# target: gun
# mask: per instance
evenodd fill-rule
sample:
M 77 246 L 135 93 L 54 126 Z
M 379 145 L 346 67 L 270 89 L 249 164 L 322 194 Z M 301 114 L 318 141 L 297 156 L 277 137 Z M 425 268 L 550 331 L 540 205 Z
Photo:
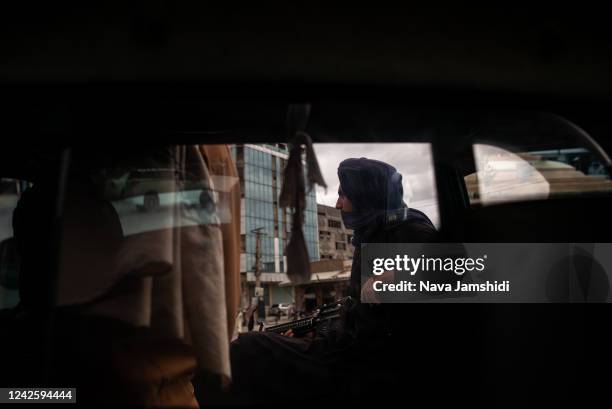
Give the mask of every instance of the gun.
M 263 329 L 264 332 L 283 333 L 291 329 L 297 337 L 302 336 L 311 331 L 315 330 L 319 332 L 324 332 L 329 330 L 333 322 L 337 320 L 342 316 L 343 312 L 352 302 L 352 297 L 345 297 L 332 303 L 323 305 L 317 308 L 313 314 L 307 317 L 299 319 L 289 322 L 268 327 Z

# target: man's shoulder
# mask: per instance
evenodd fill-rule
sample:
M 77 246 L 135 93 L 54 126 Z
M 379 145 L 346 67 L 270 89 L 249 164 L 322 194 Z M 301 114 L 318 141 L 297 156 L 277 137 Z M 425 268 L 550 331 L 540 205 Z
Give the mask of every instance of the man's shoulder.
M 430 242 L 436 239 L 437 231 L 433 224 L 425 214 L 415 209 L 409 209 L 407 218 L 401 222 L 380 230 L 374 236 L 372 242 L 413 242 L 417 243 L 422 242 Z
M 435 229 L 432 222 L 426 214 L 419 210 L 413 208 L 409 208 L 407 212 L 407 216 L 405 222 L 411 222 L 417 224 L 422 224 Z

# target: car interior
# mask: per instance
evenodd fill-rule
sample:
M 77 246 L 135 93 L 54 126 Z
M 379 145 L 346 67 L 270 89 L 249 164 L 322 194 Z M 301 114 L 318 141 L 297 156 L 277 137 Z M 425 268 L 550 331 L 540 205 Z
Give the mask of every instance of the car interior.
M 0 79 L 2 89 L 0 171 L 0 387 L 76 387 L 80 405 L 125 404 L 132 406 L 213 407 L 231 382 L 229 348 L 236 319 L 238 281 L 221 262 L 231 251 L 217 225 L 240 226 L 232 197 L 239 178 L 211 165 L 216 159 L 204 148 L 237 145 L 301 146 L 289 128 L 291 106 L 309 106 L 305 131 L 319 150 L 330 144 L 358 143 L 368 146 L 421 143 L 431 147 L 440 243 L 610 243 L 612 123 L 610 115 L 610 54 L 598 23 L 582 30 L 568 23 L 581 18 L 535 13 L 516 35 L 516 11 L 485 20 L 469 16 L 470 30 L 460 31 L 461 49 L 448 48 L 448 37 L 433 28 L 453 28 L 451 16 L 431 14 L 422 22 L 415 13 L 406 17 L 414 35 L 400 29 L 408 24 L 397 16 L 356 16 L 338 27 L 331 13 L 319 17 L 319 31 L 267 15 L 234 16 L 229 27 L 242 27 L 241 35 L 230 31 L 207 10 L 200 19 L 161 3 L 106 21 L 114 9 L 97 14 L 83 5 L 65 13 L 50 6 L 54 19 L 28 20 L 23 9 L 2 29 L 21 37 L 7 47 Z M 541 303 L 413 303 L 392 305 L 393 333 L 384 347 L 373 345 L 342 371 L 343 389 L 311 398 L 280 403 L 284 406 L 346 405 L 365 402 L 383 406 L 424 402 L 435 406 L 512 407 L 579 405 L 606 395 L 610 337 L 607 330 L 610 281 L 607 274 L 584 276 L 588 290 L 579 301 L 560 289 Z M 542 274 L 533 280 L 550 280 L 561 289 L 568 277 Z M 204 389 L 194 391 L 193 372 L 197 366 Z M 62 32 L 86 33 L 75 43 Z M 264 397 L 256 403 L 275 407 L 280 402 Z M 264 27 L 261 36 L 248 37 L 245 32 Z M 253 373 L 253 378 L 293 375 Z M 226 183 L 216 197 L 210 186 Z M 379 34 L 365 35 L 363 24 Z M 35 48 L 44 36 L 47 48 Z M 392 40 L 381 38 L 385 26 Z M 196 271 L 213 272 L 202 279 Z M 311 16 L 295 9 L 294 16 Z M 34 50 L 38 63 L 25 50 Z

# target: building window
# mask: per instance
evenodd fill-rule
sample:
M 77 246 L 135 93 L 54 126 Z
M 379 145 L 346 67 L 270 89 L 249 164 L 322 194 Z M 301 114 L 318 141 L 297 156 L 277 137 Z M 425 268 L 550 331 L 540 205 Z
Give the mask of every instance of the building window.
M 320 229 L 319 234 L 319 238 L 322 239 L 330 239 L 331 237 L 331 232 L 327 231 L 321 231 Z
M 346 250 L 346 243 L 342 242 L 336 242 L 336 250 Z
M 341 227 L 341 222 L 334 220 L 330 220 L 332 219 L 328 220 L 328 227 L 333 228 L 340 229 Z

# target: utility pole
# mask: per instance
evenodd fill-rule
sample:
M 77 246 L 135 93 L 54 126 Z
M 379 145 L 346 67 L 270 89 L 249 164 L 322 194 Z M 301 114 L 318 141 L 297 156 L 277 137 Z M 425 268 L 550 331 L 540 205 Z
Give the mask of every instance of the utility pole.
M 256 244 L 255 263 L 254 267 L 255 281 L 255 295 L 257 298 L 257 303 L 258 319 L 265 319 L 265 308 L 263 294 L 263 289 L 261 285 L 261 236 L 265 234 L 263 231 L 263 227 L 258 227 L 250 232 L 255 233 L 256 237 Z

